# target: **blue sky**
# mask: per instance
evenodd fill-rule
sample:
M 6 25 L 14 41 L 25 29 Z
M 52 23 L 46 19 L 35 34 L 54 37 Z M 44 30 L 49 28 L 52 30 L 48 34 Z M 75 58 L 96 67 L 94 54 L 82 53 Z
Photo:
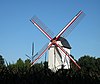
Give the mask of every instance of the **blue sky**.
M 95 57 L 100 57 L 100 13 L 100 0 L 0 0 L 0 54 L 9 62 L 17 62 L 15 61 L 19 58 L 21 58 L 24 60 L 28 58 L 24 55 L 26 54 L 31 55 L 31 46 L 33 41 L 35 44 L 35 52 L 39 51 L 49 40 L 30 22 L 30 19 L 35 15 L 42 20 L 43 24 L 44 23 L 53 31 L 55 35 L 72 19 L 72 17 L 76 15 L 79 10 L 83 10 L 84 11 L 86 15 L 84 18 L 76 27 L 67 38 L 72 47 L 71 54 L 77 59 L 84 55 L 89 55 Z M 43 57 L 42 60 L 44 59 Z

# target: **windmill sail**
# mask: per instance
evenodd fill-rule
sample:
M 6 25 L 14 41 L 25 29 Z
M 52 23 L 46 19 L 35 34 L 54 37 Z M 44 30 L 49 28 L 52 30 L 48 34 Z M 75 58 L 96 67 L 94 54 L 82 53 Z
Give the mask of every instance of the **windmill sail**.
M 53 38 L 54 34 L 42 21 L 36 16 L 33 16 L 33 18 L 31 20 L 32 23 L 35 23 L 35 27 L 36 25 L 42 33 L 43 32 L 50 40 Z
M 83 11 L 79 11 L 72 19 L 61 31 L 57 34 L 56 39 L 56 40 L 60 38 L 58 37 L 64 36 L 62 37 L 67 36 L 66 31 L 67 29 L 71 30 L 69 31 L 70 33 L 73 29 L 74 27 L 75 29 L 75 25 L 77 23 L 79 22 L 79 18 L 81 21 L 80 17 L 84 16 L 84 15 Z M 75 23 L 74 25 L 74 21 Z M 72 26 L 72 27 L 71 28 L 71 26 Z M 70 27 L 70 28 L 69 29 L 69 27 Z
M 32 57 L 34 54 L 34 41 L 32 44 Z
M 82 12 L 78 17 L 67 29 L 61 36 L 62 37 L 66 38 L 72 31 L 79 23 L 83 18 L 85 15 L 85 14 L 82 10 Z
M 32 65 L 39 59 L 40 59 L 42 55 L 46 52 L 47 49 L 51 47 L 52 44 L 47 45 L 49 44 L 48 43 L 44 45 L 42 49 L 38 52 L 37 52 L 33 61 L 32 60 Z

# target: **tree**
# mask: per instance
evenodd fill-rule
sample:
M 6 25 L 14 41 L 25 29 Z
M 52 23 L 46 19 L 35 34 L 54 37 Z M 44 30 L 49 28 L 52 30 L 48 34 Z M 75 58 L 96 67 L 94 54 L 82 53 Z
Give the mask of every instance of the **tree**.
M 24 65 L 26 70 L 29 71 L 31 67 L 31 60 L 30 59 L 26 59 L 25 62 L 25 64 Z
M 19 72 L 23 72 L 24 68 L 24 63 L 22 59 L 20 58 L 19 58 L 16 63 L 17 64 L 15 64 Z
M 100 81 L 100 58 L 97 58 L 96 61 L 96 66 L 97 68 L 96 73 L 97 79 L 98 77 Z
M 4 65 L 4 57 L 3 59 L 2 55 L 0 55 L 0 67 L 1 69 Z
M 90 55 L 84 55 L 86 56 L 81 57 L 78 61 L 81 67 L 81 74 L 83 77 L 87 77 L 91 79 L 96 79 L 97 78 L 96 73 L 97 75 L 97 71 L 98 67 L 97 69 L 98 65 L 95 65 L 99 63 L 96 62 L 96 58 L 94 57 L 88 56 Z
M 37 63 L 33 65 L 35 71 L 39 71 L 43 69 L 44 67 L 43 68 L 43 63 L 41 62 L 42 63 Z

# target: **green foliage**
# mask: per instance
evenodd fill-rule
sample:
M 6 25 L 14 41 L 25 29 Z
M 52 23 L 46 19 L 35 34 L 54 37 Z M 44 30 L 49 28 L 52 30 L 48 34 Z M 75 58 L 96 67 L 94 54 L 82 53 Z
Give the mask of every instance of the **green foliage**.
M 4 66 L 4 59 L 0 54 L 0 68 Z
M 17 60 L 16 67 L 22 69 L 20 68 L 24 68 L 24 63 L 22 59 L 20 58 Z
M 43 63 L 42 62 L 40 63 L 33 64 L 35 65 L 33 66 L 35 71 L 39 71 L 43 69 Z
M 99 76 L 100 78 L 100 65 L 99 67 L 100 63 L 100 58 L 96 59 L 95 57 L 92 57 L 88 55 L 86 55 L 82 57 L 78 60 L 79 65 L 80 63 L 81 69 L 81 75 L 85 76 L 83 75 L 91 77 L 92 79 L 96 79 L 99 78 L 100 80 Z
M 1 67 L 0 76 L 0 83 L 3 84 L 57 84 L 55 83 L 64 84 L 75 84 L 79 83 L 83 84 L 87 83 L 88 84 L 100 84 L 100 58 L 98 58 L 92 57 L 88 55 L 83 55 L 85 56 L 80 57 L 78 61 L 77 61 L 80 66 L 81 66 L 81 70 L 78 70 L 72 62 L 71 63 L 71 69 L 67 70 L 62 70 L 64 69 L 59 70 L 55 73 L 50 70 L 46 67 L 48 67 L 48 62 L 40 63 L 38 63 L 34 64 L 31 68 L 31 60 L 27 59 L 24 61 L 20 58 L 16 61 L 18 62 L 11 64 L 10 62 L 7 66 Z M 4 65 L 4 60 L 1 56 L 0 60 L 1 58 L 1 65 Z
M 26 59 L 24 65 L 25 69 L 28 71 L 31 65 L 31 60 L 30 59 Z

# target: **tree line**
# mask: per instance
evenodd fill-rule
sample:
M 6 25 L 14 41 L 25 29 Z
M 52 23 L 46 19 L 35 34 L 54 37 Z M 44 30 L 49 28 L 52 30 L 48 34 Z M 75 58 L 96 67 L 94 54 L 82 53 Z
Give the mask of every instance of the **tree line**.
M 34 64 L 31 68 L 30 65 L 31 67 L 31 61 L 30 59 L 26 59 L 24 62 L 20 57 L 16 62 L 17 63 L 9 63 L 9 64 L 5 62 L 3 56 L 0 55 L 0 84 L 55 84 L 53 83 L 58 84 L 56 83 L 61 84 L 75 84 L 79 83 L 83 84 L 87 83 L 87 84 L 91 83 L 89 84 L 100 84 L 100 58 L 96 58 L 88 55 L 85 55 L 81 57 L 77 60 L 76 61 L 81 67 L 80 71 L 71 61 L 71 68 L 68 70 L 62 70 L 64 69 L 59 70 L 56 72 L 55 73 L 53 72 L 49 69 L 48 68 L 48 62 L 43 62 Z

